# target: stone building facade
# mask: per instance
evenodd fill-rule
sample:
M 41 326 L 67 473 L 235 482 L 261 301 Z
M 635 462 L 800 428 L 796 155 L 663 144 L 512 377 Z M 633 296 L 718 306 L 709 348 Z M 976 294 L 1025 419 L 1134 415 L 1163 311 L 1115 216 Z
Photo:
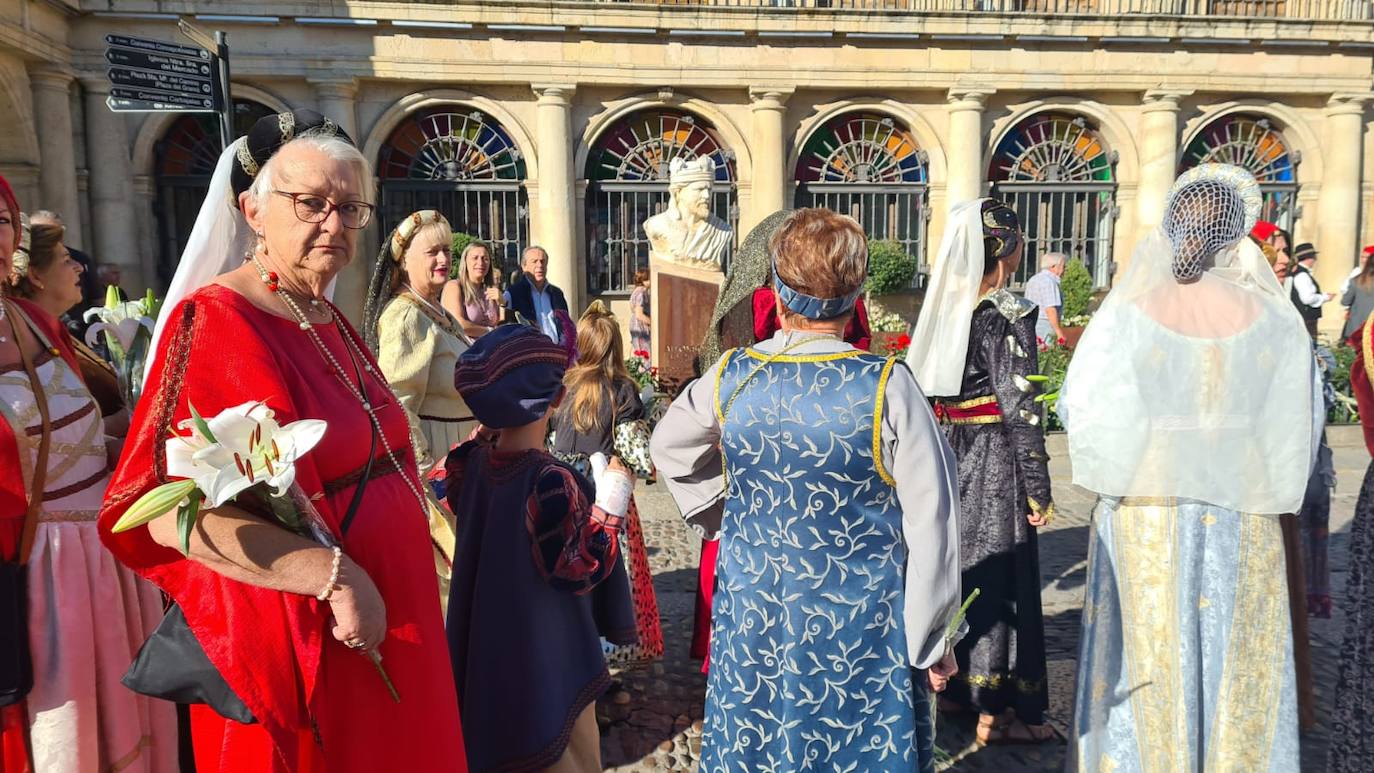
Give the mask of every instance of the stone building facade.
M 123 264 L 130 285 L 166 286 L 220 148 L 211 115 L 111 113 L 106 107 L 105 34 L 114 33 L 178 41 L 177 18 L 228 32 L 238 123 L 287 107 L 315 107 L 344 126 L 377 168 L 381 214 L 338 292 L 346 310 L 356 310 L 381 231 L 412 209 L 435 205 L 461 229 L 489 240 L 508 262 L 529 242 L 551 252 L 551 276 L 579 307 L 595 296 L 623 303 L 631 275 L 648 257 L 640 222 L 666 201 L 666 161 L 677 155 L 717 157 L 716 210 L 742 234 L 776 208 L 817 204 L 854 214 L 875 238 L 896 239 L 925 264 L 934 256 L 949 204 L 988 193 L 1005 198 L 1021 213 L 1034 252 L 1059 250 L 1084 260 L 1102 287 L 1130 260 L 1134 244 L 1161 218 L 1164 195 L 1178 171 L 1203 160 L 1230 160 L 1256 171 L 1265 189 L 1267 214 L 1322 250 L 1317 277 L 1333 291 L 1374 235 L 1374 136 L 1368 124 L 1374 93 L 1374 4 L 1365 0 L 683 0 L 675 2 L 391 0 L 0 0 L 0 167 L 27 206 L 57 209 L 67 216 L 70 240 L 104 262 Z

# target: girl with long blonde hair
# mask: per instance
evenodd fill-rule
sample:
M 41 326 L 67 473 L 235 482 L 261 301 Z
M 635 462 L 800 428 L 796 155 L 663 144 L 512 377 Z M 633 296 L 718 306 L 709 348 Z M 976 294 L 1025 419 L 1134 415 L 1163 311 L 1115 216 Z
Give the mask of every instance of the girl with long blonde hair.
M 649 478 L 654 472 L 648 453 L 649 431 L 644 405 L 625 365 L 624 344 L 618 319 L 599 301 L 595 301 L 578 321 L 576 337 L 577 359 L 563 377 L 567 392 L 551 423 L 550 451 L 589 476 L 590 457 L 597 453 L 620 458 L 638 477 Z M 663 637 L 639 517 L 632 497 L 620 539 L 636 613 L 637 645 L 615 646 L 602 641 L 610 663 L 622 666 L 656 659 L 663 654 Z

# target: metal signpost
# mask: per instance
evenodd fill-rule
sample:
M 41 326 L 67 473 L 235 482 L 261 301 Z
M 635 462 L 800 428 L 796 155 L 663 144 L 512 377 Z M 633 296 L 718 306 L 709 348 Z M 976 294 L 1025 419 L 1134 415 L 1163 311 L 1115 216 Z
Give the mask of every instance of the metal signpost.
M 180 30 L 198 46 L 189 46 L 148 39 L 111 34 L 104 36 L 108 47 L 104 55 L 108 64 L 107 76 L 112 86 L 106 105 L 114 112 L 214 112 L 219 114 L 222 146 L 227 147 L 233 139 L 232 112 L 229 84 L 228 50 L 224 33 L 216 31 L 213 37 L 184 21 L 179 21 Z

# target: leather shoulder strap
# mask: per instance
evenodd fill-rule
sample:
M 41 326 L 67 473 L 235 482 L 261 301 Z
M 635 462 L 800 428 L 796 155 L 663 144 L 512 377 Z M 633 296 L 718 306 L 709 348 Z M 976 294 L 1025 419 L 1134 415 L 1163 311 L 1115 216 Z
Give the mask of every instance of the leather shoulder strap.
M 38 452 L 29 489 L 29 504 L 26 514 L 19 548 L 18 559 L 20 565 L 26 564 L 32 549 L 39 513 L 42 506 L 51 441 L 51 420 L 45 390 L 37 375 L 33 360 L 25 348 L 25 338 L 34 336 L 30 319 L 11 303 L 0 301 L 5 305 L 12 332 L 41 417 L 41 433 Z

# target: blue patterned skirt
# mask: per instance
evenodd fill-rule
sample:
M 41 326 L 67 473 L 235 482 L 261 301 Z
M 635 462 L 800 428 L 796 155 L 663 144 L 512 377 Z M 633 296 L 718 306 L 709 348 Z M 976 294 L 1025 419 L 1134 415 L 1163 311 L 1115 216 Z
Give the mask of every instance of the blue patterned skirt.
M 1136 773 L 1236 770 L 1251 773 L 1297 771 L 1299 759 L 1295 683 L 1284 552 L 1278 517 L 1243 514 L 1188 500 L 1102 499 L 1096 509 L 1089 557 L 1070 764 L 1070 770 Z

